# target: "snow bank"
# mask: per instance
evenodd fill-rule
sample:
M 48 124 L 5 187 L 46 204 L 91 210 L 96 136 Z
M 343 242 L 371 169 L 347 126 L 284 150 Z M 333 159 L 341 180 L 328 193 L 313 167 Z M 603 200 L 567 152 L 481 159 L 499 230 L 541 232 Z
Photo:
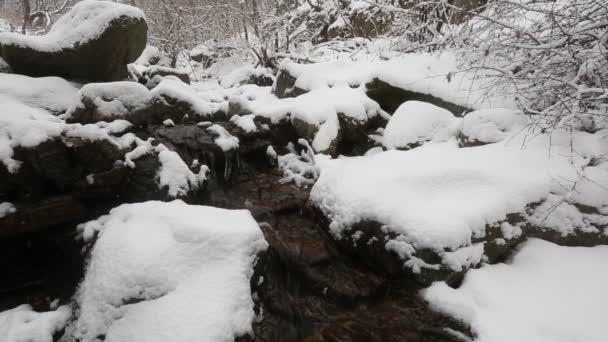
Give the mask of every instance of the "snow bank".
M 44 77 L 36 78 L 15 74 L 10 74 L 0 73 L 0 96 L 6 96 L 12 98 L 16 101 L 21 102 L 29 106 L 48 110 L 56 113 L 65 112 L 72 104 L 75 100 L 78 89 L 75 84 L 58 77 Z
M 444 283 L 435 283 L 423 293 L 424 298 L 437 310 L 457 318 L 470 325 L 477 341 L 490 342 L 531 341 L 537 342 L 602 341 L 608 340 L 608 332 L 605 326 L 605 310 L 608 305 L 608 279 L 606 261 L 608 257 L 608 246 L 600 246 L 591 248 L 575 247 L 561 247 L 545 241 L 533 239 L 528 241 L 508 264 L 489 265 L 468 272 L 460 288 L 452 289 Z
M 388 148 L 403 148 L 424 143 L 428 141 L 437 142 L 444 142 L 456 136 L 459 129 L 459 120 L 449 111 L 431 104 L 417 101 L 408 101 L 401 105 L 393 115 L 388 123 L 384 132 L 383 145 Z
M 138 8 L 114 2 L 89 0 L 85 0 L 75 4 L 70 11 L 57 20 L 46 35 L 41 36 L 23 35 L 16 33 L 0 33 L 0 42 L 3 44 L 10 44 L 47 52 L 53 52 L 73 48 L 77 45 L 80 45 L 97 38 L 106 30 L 111 22 L 121 17 L 126 17 L 139 18 L 145 21 L 145 14 Z
M 295 86 L 304 90 L 325 89 L 329 86 L 349 86 L 364 85 L 376 78 L 388 83 L 393 86 L 418 93 L 429 94 L 455 104 L 468 108 L 478 109 L 493 107 L 500 107 L 515 108 L 514 99 L 509 95 L 497 93 L 489 93 L 486 85 L 490 83 L 493 79 L 479 80 L 473 81 L 473 74 L 466 72 L 459 72 L 457 57 L 454 53 L 445 52 L 440 54 L 408 54 L 386 61 L 346 61 L 342 60 L 309 64 L 299 64 L 289 61 L 284 62 L 280 67 L 296 79 Z
M 15 308 L 0 313 L 0 340 L 4 342 L 53 342 L 53 335 L 63 329 L 71 316 L 71 309 L 67 306 L 61 306 L 54 311 L 46 312 L 35 312 L 30 305 L 22 305 Z
M 246 210 L 225 210 L 211 207 L 188 205 L 179 200 L 168 203 L 150 202 L 123 205 L 112 210 L 110 214 L 80 226 L 86 237 L 92 237 L 95 231 L 101 231 L 93 249 L 85 277 L 76 296 L 80 309 L 75 322 L 68 327 L 67 334 L 83 342 L 93 342 L 102 334 L 107 342 L 154 341 L 233 341 L 235 337 L 249 333 L 254 316 L 250 282 L 257 253 L 268 247 L 256 222 Z

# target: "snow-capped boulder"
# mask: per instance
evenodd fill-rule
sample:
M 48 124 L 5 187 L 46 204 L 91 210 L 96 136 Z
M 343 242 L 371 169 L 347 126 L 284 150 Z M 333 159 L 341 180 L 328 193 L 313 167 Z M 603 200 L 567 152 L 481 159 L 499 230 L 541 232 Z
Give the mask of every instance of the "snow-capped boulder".
M 606 179 L 601 158 L 607 151 L 601 135 L 580 132 L 573 135 L 567 130 L 557 130 L 548 135 L 536 131 L 535 139 L 526 140 L 525 136 L 514 136 L 509 143 L 460 148 L 456 141 L 429 144 L 407 151 L 392 150 L 367 156 L 333 159 L 319 155 L 315 156 L 315 164 L 320 170 L 320 175 L 311 192 L 310 200 L 328 219 L 330 233 L 347 248 L 354 249 L 378 267 L 393 273 L 402 269 L 424 283 L 437 279 L 446 279 L 486 260 L 493 261 L 503 258 L 527 237 L 538 237 L 561 244 L 589 246 L 608 243 L 608 219 L 605 214 L 606 188 L 590 186 Z
M 384 132 L 383 145 L 389 149 L 409 149 L 423 144 L 427 142 L 444 142 L 457 136 L 459 128 L 460 121 L 447 110 L 436 106 L 432 104 L 416 101 L 408 101 L 401 105 L 392 116 L 387 125 Z
M 608 246 L 599 246 L 591 248 L 559 246 L 546 241 L 531 239 L 525 243 L 512 259 L 503 264 L 489 265 L 477 270 L 472 270 L 465 276 L 461 286 L 453 289 L 441 281 L 422 291 L 423 298 L 436 310 L 464 322 L 475 335 L 475 340 L 492 342 L 507 341 L 565 342 L 579 337 L 587 341 L 603 341 L 606 337 L 603 313 L 608 303 L 605 290 L 608 285 L 605 261 L 608 256 Z
M 194 118 L 199 117 L 225 116 L 224 107 L 220 104 L 208 102 L 198 96 L 193 88 L 172 76 L 161 77 L 157 74 L 156 78 L 161 78 L 158 83 L 151 91 L 143 85 L 135 82 L 126 81 L 103 83 L 93 83 L 85 85 L 78 93 L 78 99 L 68 111 L 66 115 L 68 122 L 91 123 L 102 121 L 111 121 L 121 119 L 126 120 L 137 126 L 143 126 L 151 124 L 160 124 L 169 118 L 174 122 L 181 122 L 187 114 Z
M 66 329 L 66 337 L 84 342 L 98 341 L 99 336 L 105 336 L 105 340 L 113 342 L 142 340 L 151 341 L 231 341 L 235 338 L 250 333 L 255 315 L 250 286 L 250 280 L 257 254 L 268 248 L 262 232 L 247 210 L 229 210 L 202 206 L 188 205 L 181 201 L 166 202 L 149 202 L 123 205 L 112 210 L 109 214 L 81 226 L 84 238 L 91 239 L 97 232 L 101 232 L 92 251 L 87 271 L 76 297 L 79 310 L 74 321 Z
M 10 32 L 0 34 L 1 57 L 9 64 L 14 72 L 34 76 L 58 76 L 95 81 L 113 81 L 127 78 L 127 64 L 134 62 L 146 47 L 147 23 L 142 11 L 134 7 L 113 2 L 86 0 L 75 4 L 72 9 L 58 20 L 47 34 L 42 36 L 27 36 Z

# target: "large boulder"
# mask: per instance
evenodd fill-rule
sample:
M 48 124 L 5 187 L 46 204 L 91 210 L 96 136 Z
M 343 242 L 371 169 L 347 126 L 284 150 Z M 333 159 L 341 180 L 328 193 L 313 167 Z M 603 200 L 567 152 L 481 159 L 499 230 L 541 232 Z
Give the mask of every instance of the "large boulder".
M 14 72 L 34 76 L 59 76 L 96 81 L 112 81 L 127 78 L 127 64 L 134 62 L 146 47 L 147 25 L 143 12 L 135 7 L 111 2 L 86 0 L 76 4 L 70 11 L 58 20 L 47 34 L 42 36 L 26 36 L 10 32 L 0 34 L 1 57 L 8 63 Z

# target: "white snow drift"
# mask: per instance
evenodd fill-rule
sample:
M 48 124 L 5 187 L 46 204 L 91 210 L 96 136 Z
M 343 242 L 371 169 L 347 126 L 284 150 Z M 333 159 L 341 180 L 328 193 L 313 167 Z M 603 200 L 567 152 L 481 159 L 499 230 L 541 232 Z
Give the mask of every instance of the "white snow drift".
M 608 246 L 600 246 L 591 248 L 579 247 L 561 247 L 545 241 L 533 239 L 527 242 L 511 261 L 505 264 L 488 265 L 468 272 L 460 288 L 454 289 L 441 282 L 434 283 L 431 287 L 423 291 L 423 296 L 436 310 L 455 317 L 470 325 L 478 342 L 502 342 L 523 341 L 546 342 L 570 342 L 574 341 L 597 342 L 606 341 L 605 309 L 608 305 L 608 297 L 605 292 L 608 287 Z

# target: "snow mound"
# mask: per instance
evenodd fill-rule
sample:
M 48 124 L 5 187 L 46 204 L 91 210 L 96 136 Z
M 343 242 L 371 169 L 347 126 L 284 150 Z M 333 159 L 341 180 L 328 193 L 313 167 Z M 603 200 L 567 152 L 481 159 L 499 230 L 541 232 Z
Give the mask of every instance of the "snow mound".
M 462 133 L 469 142 L 493 143 L 501 141 L 516 132 L 529 125 L 528 119 L 521 113 L 516 112 L 510 109 L 486 109 L 474 111 L 467 114 L 463 117 Z
M 67 306 L 61 306 L 54 311 L 46 312 L 35 312 L 30 305 L 22 305 L 15 308 L 0 313 L 0 340 L 4 342 L 53 342 L 53 335 L 64 328 L 71 316 L 71 309 Z
M 0 96 L 3 95 L 12 98 L 29 106 L 44 109 L 56 113 L 65 112 L 72 104 L 76 100 L 78 89 L 75 84 L 58 77 L 43 77 L 37 78 L 14 74 L 10 74 L 0 73 Z
M 135 7 L 114 2 L 106 1 L 85 0 L 75 4 L 70 11 L 57 20 L 46 35 L 42 36 L 27 35 L 23 35 L 16 33 L 0 33 L 0 43 L 15 45 L 33 49 L 38 51 L 53 52 L 71 48 L 96 39 L 108 28 L 111 22 L 123 17 L 139 18 L 145 20 L 145 16 L 143 11 Z
M 435 283 L 423 292 L 424 297 L 434 309 L 457 318 L 470 325 L 477 341 L 492 342 L 529 341 L 542 342 L 591 341 L 607 341 L 608 335 L 605 326 L 604 313 L 608 303 L 608 296 L 606 292 L 608 285 L 607 267 L 605 262 L 608 258 L 608 246 L 601 246 L 589 248 L 579 247 L 563 247 L 541 240 L 531 239 L 525 243 L 522 249 L 515 255 L 514 259 L 506 264 L 489 265 L 468 272 L 460 288 L 454 289 L 441 282 Z
M 210 207 L 189 205 L 177 200 L 167 203 L 154 201 L 120 206 L 112 210 L 110 214 L 80 226 L 85 237 L 91 238 L 97 230 L 100 234 L 94 246 L 84 280 L 76 296 L 79 307 L 77 318 L 67 329 L 66 335 L 84 342 L 93 342 L 103 334 L 107 342 L 134 341 L 214 341 L 233 341 L 235 337 L 250 333 L 254 315 L 250 286 L 256 255 L 267 247 L 261 230 L 247 210 L 228 210 Z
M 568 160 L 558 155 L 551 155 L 543 148 L 520 149 L 520 145 L 508 146 L 495 144 L 471 148 L 458 148 L 454 142 L 427 145 L 408 151 L 392 150 L 368 156 L 336 159 L 316 159 L 322 174 L 311 191 L 311 199 L 326 215 L 332 222 L 330 226 L 333 234 L 338 237 L 352 225 L 367 219 L 374 220 L 386 225 L 390 231 L 404 236 L 409 244 L 417 248 L 427 248 L 439 251 L 446 249 L 452 250 L 471 244 L 471 236 L 483 236 L 485 225 L 505 219 L 507 214 L 522 211 L 527 204 L 541 200 L 552 190 L 559 191 L 560 186 L 555 179 L 561 177 L 566 181 L 577 179 Z
M 428 141 L 437 142 L 444 142 L 457 135 L 459 127 L 459 123 L 456 117 L 449 111 L 431 104 L 417 101 L 408 101 L 401 105 L 392 116 L 386 127 L 384 132 L 383 145 L 388 148 L 404 148 L 422 144 Z

